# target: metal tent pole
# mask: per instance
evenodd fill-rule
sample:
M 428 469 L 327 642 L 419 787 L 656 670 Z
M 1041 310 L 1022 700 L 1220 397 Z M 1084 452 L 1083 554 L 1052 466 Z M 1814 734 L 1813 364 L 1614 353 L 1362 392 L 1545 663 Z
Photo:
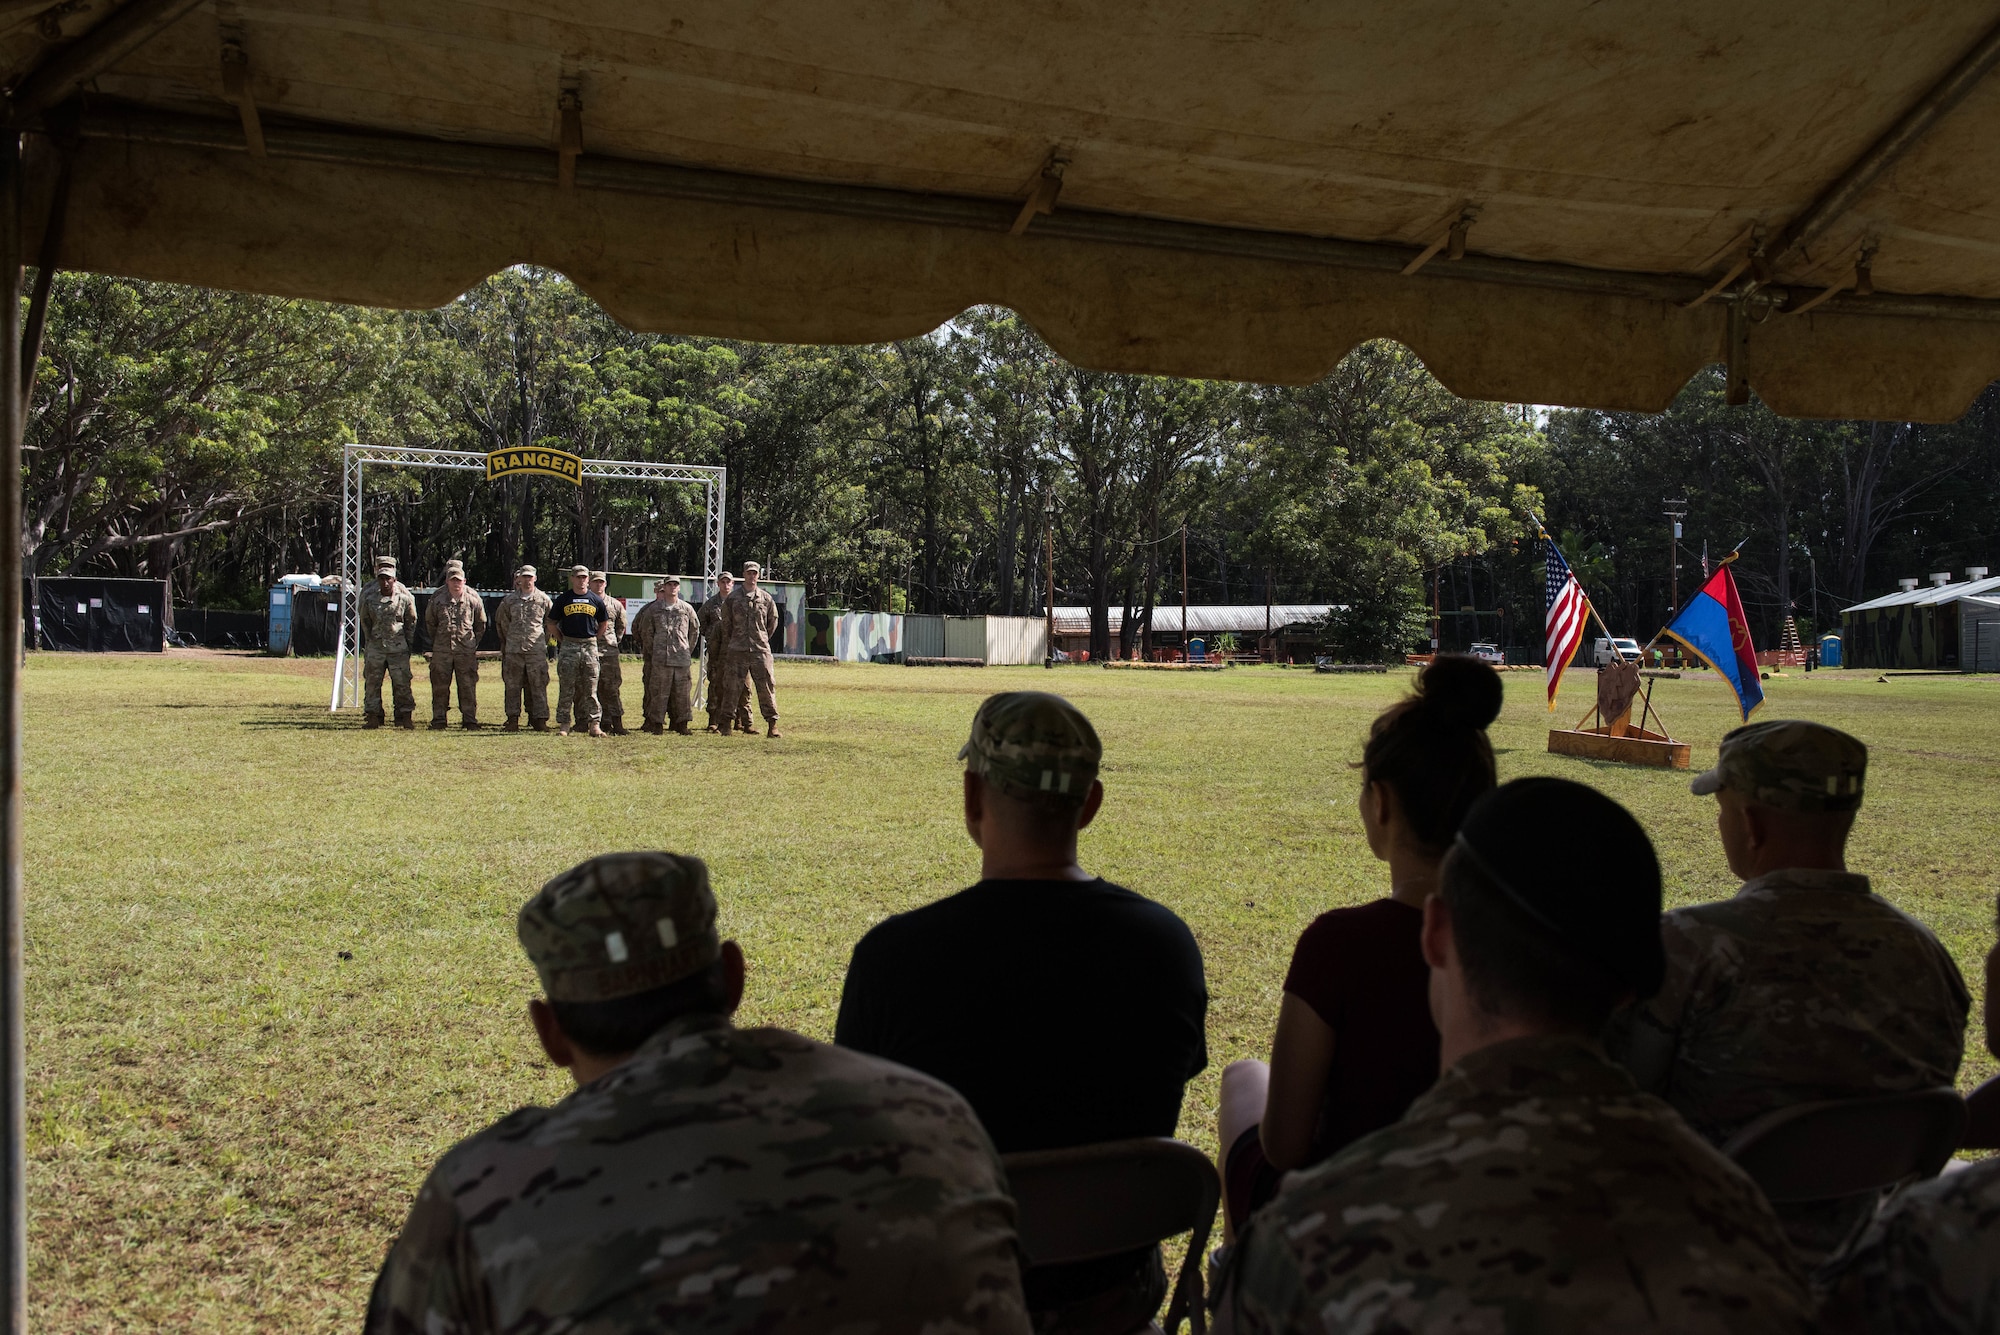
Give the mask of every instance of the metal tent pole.
M 25 414 L 21 390 L 20 303 L 23 251 L 20 221 L 23 171 L 18 132 L 0 136 L 0 626 L 5 627 L 4 651 L 0 651 L 0 1087 L 0 1138 L 5 1140 L 5 1165 L 0 1170 L 0 1234 L 5 1234 L 0 1257 L 0 1322 L 13 1335 L 26 1329 L 25 1095 L 22 774 L 23 569 L 21 448 Z

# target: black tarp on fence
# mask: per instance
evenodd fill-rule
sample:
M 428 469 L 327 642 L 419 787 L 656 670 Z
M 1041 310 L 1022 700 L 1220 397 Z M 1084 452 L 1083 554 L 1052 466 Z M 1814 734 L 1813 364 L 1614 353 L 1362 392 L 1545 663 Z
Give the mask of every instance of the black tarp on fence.
M 331 656 L 338 650 L 340 624 L 338 586 L 301 586 L 290 591 L 291 629 L 290 652 L 297 656 Z M 479 647 L 481 651 L 498 652 L 500 648 L 497 627 L 492 618 L 505 592 L 479 590 L 489 619 Z M 410 643 L 414 652 L 427 653 L 430 647 L 429 635 L 424 623 L 424 616 L 433 590 L 413 590 L 419 617 Z
M 44 577 L 24 582 L 24 605 L 34 619 L 30 627 L 30 643 L 44 650 L 99 652 L 161 652 L 164 648 L 164 580 L 76 577 Z
M 214 648 L 263 649 L 267 641 L 268 613 L 217 609 L 177 608 L 174 613 L 175 624 L 170 637 L 177 646 Z

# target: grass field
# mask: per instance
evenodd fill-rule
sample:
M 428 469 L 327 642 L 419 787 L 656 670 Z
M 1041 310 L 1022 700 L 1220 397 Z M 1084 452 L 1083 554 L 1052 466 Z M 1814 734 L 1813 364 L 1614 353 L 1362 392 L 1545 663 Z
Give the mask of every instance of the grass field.
M 35 655 L 27 670 L 28 948 L 33 1322 L 38 1330 L 350 1331 L 426 1165 L 449 1143 L 523 1102 L 559 1098 L 567 1080 L 544 1065 L 524 1019 L 534 980 L 513 939 L 514 910 L 544 879 L 596 850 L 651 845 L 699 854 L 712 865 L 726 930 L 744 943 L 752 969 L 746 1018 L 829 1036 L 848 950 L 868 925 L 976 880 L 978 862 L 957 814 L 957 749 L 982 695 L 1015 687 L 1059 688 L 1089 712 L 1106 741 L 1105 809 L 1083 842 L 1086 866 L 1168 904 L 1192 925 L 1208 961 L 1211 1066 L 1185 1102 L 1182 1136 L 1211 1149 L 1216 1075 L 1227 1060 L 1264 1054 L 1291 942 L 1311 915 L 1387 891 L 1358 831 L 1353 770 L 1367 722 L 1404 681 L 1253 668 L 1215 675 L 818 666 L 780 667 L 786 738 L 563 739 L 538 734 L 362 732 L 355 714 L 327 715 L 327 663 L 176 654 L 163 658 Z M 2000 681 L 1829 673 L 1771 681 L 1767 716 L 1811 716 L 1852 730 L 1872 745 L 1869 795 L 1850 857 L 1887 897 L 1934 926 L 1976 988 L 1993 918 Z M 1547 756 L 1539 675 L 1520 674 L 1494 732 L 1503 777 L 1555 772 L 1598 784 L 1638 812 L 1659 845 L 1673 903 L 1720 897 L 1734 889 L 1713 837 L 1713 802 L 1688 796 L 1684 777 Z M 1704 767 L 1734 713 L 1719 682 L 1661 681 L 1655 699 Z M 1585 676 L 1557 713 L 1566 725 L 1587 706 Z M 1976 1041 L 1961 1084 L 1994 1073 Z M 498 673 L 487 671 L 485 715 L 499 718 Z

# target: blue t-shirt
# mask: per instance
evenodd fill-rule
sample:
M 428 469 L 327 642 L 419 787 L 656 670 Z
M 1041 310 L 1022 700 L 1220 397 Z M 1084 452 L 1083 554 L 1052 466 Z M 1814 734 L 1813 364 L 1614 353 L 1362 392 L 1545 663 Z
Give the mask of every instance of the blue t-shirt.
M 582 593 L 566 593 L 555 599 L 551 614 L 559 623 L 561 635 L 565 638 L 586 639 L 594 637 L 599 627 L 611 619 L 608 606 L 600 595 L 586 591 Z

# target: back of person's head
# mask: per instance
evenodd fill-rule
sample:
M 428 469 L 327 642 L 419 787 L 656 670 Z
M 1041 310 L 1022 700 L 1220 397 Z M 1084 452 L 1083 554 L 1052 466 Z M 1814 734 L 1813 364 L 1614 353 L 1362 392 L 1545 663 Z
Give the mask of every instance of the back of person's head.
M 1486 730 L 1500 712 L 1503 692 L 1500 675 L 1489 665 L 1464 655 L 1439 655 L 1419 674 L 1415 692 L 1391 706 L 1375 719 L 1363 755 L 1363 781 L 1388 785 L 1414 838 L 1429 854 L 1442 854 L 1476 801 L 1494 789 L 1497 779 L 1494 755 Z
M 969 772 L 980 776 L 988 791 L 1017 806 L 1025 818 L 1026 831 L 1058 838 L 1073 834 L 1095 783 L 1102 758 L 1102 745 L 1090 721 L 1068 700 L 1046 692 L 1020 691 L 993 695 L 982 703 L 973 721 L 969 739 L 959 753 Z
M 695 857 L 655 851 L 601 854 L 551 879 L 518 913 L 517 934 L 564 1034 L 583 1051 L 604 1056 L 631 1052 L 665 1025 L 690 1014 L 728 1014 L 735 1005 L 717 928 L 717 908 L 704 862 Z
M 1528 778 L 1502 785 L 1477 803 L 1460 828 L 1440 870 L 1440 893 L 1451 915 L 1452 935 L 1468 990 L 1481 1011 L 1574 1032 L 1595 1034 L 1624 1000 L 1655 995 L 1664 979 L 1665 959 L 1660 933 L 1661 877 L 1653 847 L 1641 826 L 1619 803 L 1584 785 L 1557 778 Z

